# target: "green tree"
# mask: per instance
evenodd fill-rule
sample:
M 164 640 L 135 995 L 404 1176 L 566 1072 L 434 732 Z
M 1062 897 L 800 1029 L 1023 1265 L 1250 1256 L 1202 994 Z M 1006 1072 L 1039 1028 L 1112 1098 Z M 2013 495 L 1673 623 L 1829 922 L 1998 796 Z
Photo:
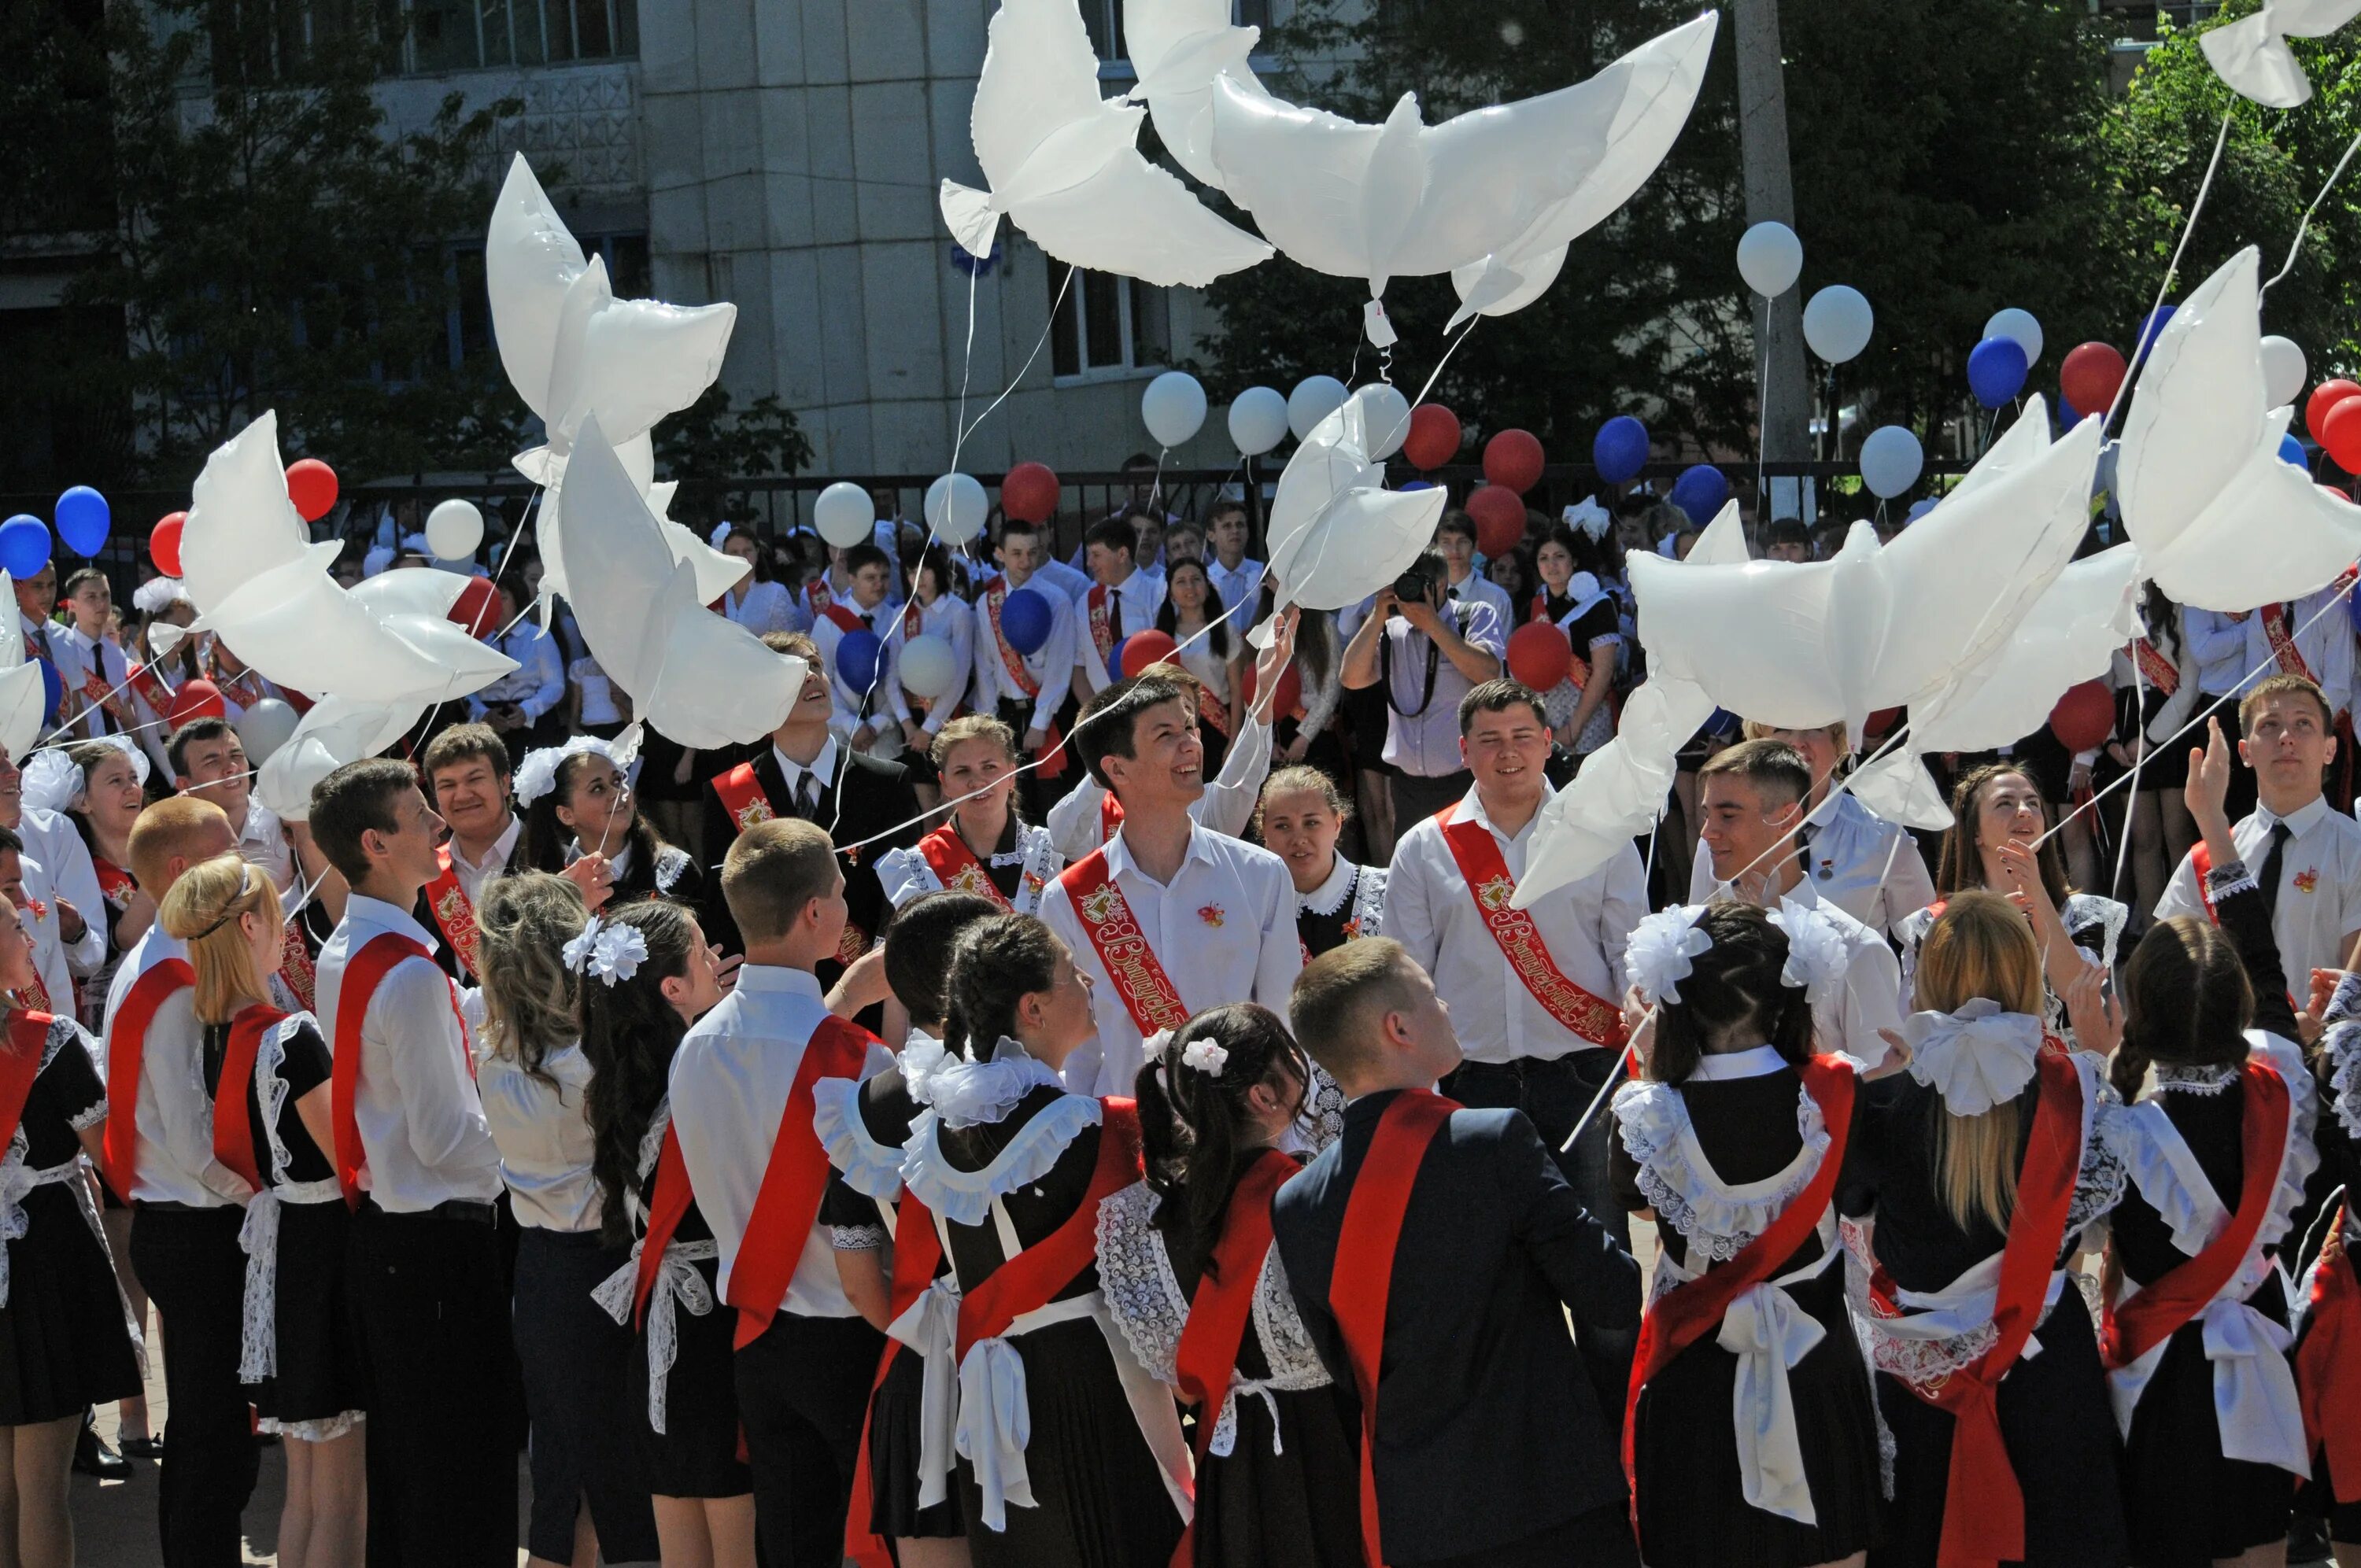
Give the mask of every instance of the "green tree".
M 730 394 L 717 383 L 687 409 L 664 422 L 654 433 L 655 455 L 664 473 L 686 481 L 670 513 L 677 521 L 710 523 L 730 517 L 744 518 L 754 509 L 752 491 L 731 486 L 731 480 L 796 474 L 810 462 L 813 451 L 794 413 L 769 393 L 757 398 L 742 411 L 732 413 Z

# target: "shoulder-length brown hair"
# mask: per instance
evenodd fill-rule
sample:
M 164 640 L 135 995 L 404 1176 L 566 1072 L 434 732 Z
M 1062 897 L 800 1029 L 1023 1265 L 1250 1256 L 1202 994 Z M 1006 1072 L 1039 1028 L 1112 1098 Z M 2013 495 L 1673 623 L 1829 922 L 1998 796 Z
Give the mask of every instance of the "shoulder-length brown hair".
M 2039 783 L 2026 768 L 2013 762 L 2003 762 L 1977 767 L 1961 777 L 1953 789 L 1950 804 L 1955 821 L 1941 840 L 1935 883 L 1938 898 L 1984 887 L 1981 850 L 1981 793 L 1996 778 L 2012 774 L 2025 779 L 2039 798 Z M 2070 892 L 2056 835 L 2043 839 L 2035 854 L 2044 886 L 2053 905 L 2062 907 Z M 2045 831 L 2054 827 L 2046 798 L 2040 806 Z

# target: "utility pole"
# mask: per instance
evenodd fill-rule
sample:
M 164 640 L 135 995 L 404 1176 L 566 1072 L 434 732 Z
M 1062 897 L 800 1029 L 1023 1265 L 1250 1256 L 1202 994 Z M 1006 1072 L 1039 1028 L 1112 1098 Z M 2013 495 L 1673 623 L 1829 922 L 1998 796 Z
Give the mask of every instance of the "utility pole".
M 1780 40 L 1778 0 L 1730 0 L 1735 42 L 1745 209 L 1748 224 L 1775 221 L 1795 227 Z M 1811 405 L 1801 323 L 1801 285 L 1771 301 L 1754 300 L 1757 374 L 1762 377 L 1763 398 L 1759 411 L 1763 458 L 1772 462 L 1808 460 L 1812 455 L 1808 425 Z M 1792 484 L 1776 487 L 1779 502 L 1763 515 L 1799 514 L 1799 496 Z

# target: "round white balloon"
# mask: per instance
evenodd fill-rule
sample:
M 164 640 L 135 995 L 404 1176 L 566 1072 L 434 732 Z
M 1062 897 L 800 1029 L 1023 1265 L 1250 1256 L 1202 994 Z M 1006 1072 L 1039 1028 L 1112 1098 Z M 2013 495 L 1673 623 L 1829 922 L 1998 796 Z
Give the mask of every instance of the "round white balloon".
M 1779 296 L 1794 286 L 1799 275 L 1803 260 L 1801 242 L 1789 226 L 1774 220 L 1752 225 L 1743 234 L 1737 248 L 1737 264 L 1742 279 L 1752 291 L 1768 298 Z
M 1168 371 L 1151 380 L 1142 395 L 1141 414 L 1149 433 L 1162 446 L 1168 448 L 1183 445 L 1202 429 L 1207 411 L 1207 400 L 1202 386 L 1189 372 Z
M 1290 433 L 1288 400 L 1273 388 L 1256 386 L 1242 391 L 1228 408 L 1227 427 L 1234 444 L 1244 456 L 1261 455 L 1272 449 Z
M 2290 339 L 2281 335 L 2273 334 L 2261 337 L 2260 347 L 2268 408 L 2275 409 L 2291 404 L 2301 394 L 2308 378 L 2308 367 L 2305 356 L 2300 345 Z
M 924 502 L 924 515 L 931 532 L 946 543 L 961 544 L 976 537 L 983 531 L 989 510 L 987 494 L 980 482 L 966 473 L 955 472 L 940 477 L 928 487 Z
M 1380 462 L 1400 449 L 1407 438 L 1411 411 L 1404 394 L 1390 383 L 1382 382 L 1365 385 L 1351 395 L 1360 406 L 1369 458 Z
M 1349 391 L 1342 381 L 1327 375 L 1313 375 L 1299 382 L 1287 400 L 1288 428 L 1299 442 L 1304 440 L 1317 425 L 1345 400 Z
M 1907 490 L 1917 480 L 1923 466 L 1923 451 L 1918 438 L 1907 428 L 1889 424 L 1872 432 L 1863 443 L 1860 455 L 1860 470 L 1869 489 L 1881 499 L 1890 499 Z
M 2023 349 L 2027 366 L 2032 366 L 2040 359 L 2045 338 L 2039 322 L 2030 313 L 2020 308 L 2009 307 L 1995 313 L 1985 325 L 1982 338 L 2005 337 L 2016 343 Z
M 424 532 L 431 550 L 437 560 L 456 561 L 472 559 L 483 538 L 486 528 L 481 512 L 473 502 L 453 497 L 437 504 L 429 513 Z
M 931 700 L 950 694 L 957 681 L 956 655 L 950 642 L 939 634 L 927 633 L 912 637 L 898 650 L 896 670 L 902 686 L 912 695 Z
M 1807 345 L 1815 355 L 1829 363 L 1843 363 L 1858 356 L 1867 345 L 1873 327 L 1873 313 L 1868 301 L 1856 290 L 1847 285 L 1832 285 L 1816 291 L 1805 307 L 1802 329 Z
M 873 540 L 876 515 L 872 497 L 861 486 L 848 481 L 838 481 L 825 488 L 813 505 L 813 524 L 825 542 L 841 549 Z
M 234 727 L 252 765 L 258 766 L 288 741 L 294 732 L 300 718 L 290 704 L 277 697 L 266 697 L 247 707 Z

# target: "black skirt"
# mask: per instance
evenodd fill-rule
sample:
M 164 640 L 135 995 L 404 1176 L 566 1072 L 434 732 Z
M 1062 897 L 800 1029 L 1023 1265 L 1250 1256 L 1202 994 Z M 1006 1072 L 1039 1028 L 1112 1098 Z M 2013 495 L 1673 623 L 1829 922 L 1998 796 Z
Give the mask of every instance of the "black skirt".
M 1821 1324 L 1825 1336 L 1787 1375 L 1816 1524 L 1807 1526 L 1746 1503 L 1730 1415 L 1738 1358 L 1708 1334 L 1688 1347 L 1645 1387 L 1637 1409 L 1634 1444 L 1638 1520 L 1642 1559 L 1654 1568 L 1743 1563 L 1752 1568 L 1795 1568 L 1843 1559 L 1883 1540 L 1878 1442 L 1870 1379 L 1846 1310 L 1841 1266 L 1832 1264 L 1820 1277 L 1784 1288 L 1799 1307 Z
M 959 1539 L 966 1535 L 957 1486 L 950 1487 L 944 1499 L 932 1507 L 920 1508 L 924 1359 L 905 1346 L 897 1346 L 884 1379 L 872 1398 L 867 1435 L 872 1492 L 869 1527 L 873 1534 L 888 1539 Z
M 666 1431 L 656 1433 L 649 1423 L 647 1338 L 643 1330 L 635 1333 L 628 1364 L 625 1421 L 638 1436 L 642 1471 L 647 1489 L 655 1496 L 679 1497 L 730 1497 L 752 1494 L 752 1472 L 740 1455 L 740 1426 L 734 1378 L 735 1316 L 714 1286 L 718 1265 L 709 1259 L 693 1265 L 705 1278 L 716 1302 L 712 1310 L 700 1316 L 675 1303 L 677 1354 L 666 1381 Z
M 88 1406 L 139 1396 L 143 1385 L 109 1254 L 66 1184 L 47 1184 L 34 1188 L 23 1200 L 27 1234 L 6 1245 L 9 1267 L 9 1297 L 0 1310 L 0 1427 L 37 1424 L 81 1415 Z
M 2224 1457 L 2213 1400 L 2213 1365 L 2203 1352 L 2203 1325 L 2193 1321 L 2174 1332 L 2136 1408 L 2125 1448 L 2125 1512 L 2134 1560 L 2147 1568 L 2196 1568 L 2286 1537 L 2297 1477 L 2278 1467 Z M 2276 1280 L 2268 1280 L 2257 1305 L 2275 1317 L 2283 1316 Z
M 1279 1415 L 1275 1435 L 1269 1404 L 1258 1394 L 1237 1401 L 1235 1444 L 1228 1455 L 1209 1455 L 1197 1473 L 1192 1561 L 1196 1568 L 1360 1568 L 1363 1560 L 1359 1497 L 1357 1415 L 1350 1398 L 1333 1387 L 1273 1393 Z
M 341 1198 L 317 1203 L 282 1203 L 280 1210 L 274 1308 L 276 1374 L 256 1393 L 258 1411 L 280 1426 L 331 1420 L 345 1413 L 367 1409 L 366 1385 L 358 1326 L 346 1281 L 346 1251 L 352 1214 Z
M 983 1522 L 982 1495 L 967 1460 L 959 1462 L 959 1487 L 973 1568 L 1130 1568 L 1168 1563 L 1184 1526 L 1126 1396 L 1103 1332 L 1095 1321 L 1083 1319 L 1053 1323 L 1011 1340 L 1025 1366 L 1031 1426 L 1026 1456 L 1035 1507 L 1007 1506 L 1005 1530 L 993 1530 Z
M 2021 1358 L 1999 1385 L 1997 1409 L 2004 1445 L 2024 1495 L 2027 1568 L 2123 1568 L 2130 1554 L 2121 1501 L 2122 1452 L 2089 1312 L 2070 1286 L 2037 1332 L 2041 1354 Z M 1875 1378 L 1879 1408 L 1895 1440 L 1894 1494 L 1888 1515 L 1886 1545 L 1870 1553 L 1870 1568 L 1932 1568 L 1937 1562 L 1946 1505 L 1954 1419 L 1882 1372 Z
M 513 1329 L 527 1408 L 533 1497 L 527 1542 L 531 1555 L 561 1563 L 572 1560 L 577 1509 L 587 1502 L 604 1557 L 610 1562 L 651 1562 L 660 1554 L 639 1445 L 628 1435 L 626 1384 L 633 1335 L 629 1324 L 619 1324 L 592 1298 L 591 1291 L 630 1260 L 628 1247 L 603 1247 L 596 1232 L 566 1233 L 524 1225 L 519 1240 L 514 1278 Z M 643 1387 L 639 1419 L 645 1420 Z

